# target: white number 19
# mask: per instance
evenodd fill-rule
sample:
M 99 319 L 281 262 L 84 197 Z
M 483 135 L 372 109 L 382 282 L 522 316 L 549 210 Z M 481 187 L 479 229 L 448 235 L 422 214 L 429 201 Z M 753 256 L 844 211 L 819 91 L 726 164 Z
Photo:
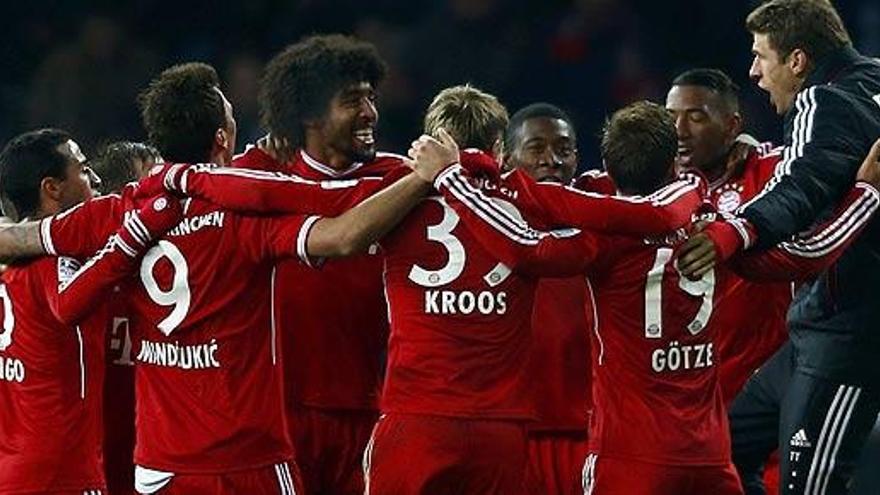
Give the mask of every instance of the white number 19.
M 672 248 L 658 248 L 654 263 L 647 275 L 645 290 L 645 337 L 652 339 L 662 338 L 663 333 L 662 310 L 662 282 L 665 269 L 672 257 Z M 713 269 L 702 276 L 699 280 L 693 281 L 682 275 L 679 280 L 679 288 L 691 296 L 702 297 L 702 302 L 695 317 L 687 326 L 691 334 L 695 335 L 704 329 L 707 324 L 713 310 L 713 303 L 715 283 L 715 274 Z

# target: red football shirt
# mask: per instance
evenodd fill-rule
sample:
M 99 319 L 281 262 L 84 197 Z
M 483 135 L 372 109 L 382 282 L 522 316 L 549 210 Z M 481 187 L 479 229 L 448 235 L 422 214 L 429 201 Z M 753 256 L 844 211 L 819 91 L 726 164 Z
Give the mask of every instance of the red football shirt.
M 133 338 L 127 299 L 121 288 L 117 286 L 107 300 L 109 312 L 105 337 L 106 352 L 105 356 L 106 372 L 104 382 L 103 424 L 104 428 L 104 464 L 108 488 L 110 492 L 121 489 L 131 490 L 134 485 L 134 473 L 133 454 L 135 443 L 135 408 L 134 357 L 131 353 L 140 346 Z
M 38 260 L 10 266 L 3 274 L 0 295 L 2 327 L 0 331 L 0 453 L 0 493 L 43 493 L 49 491 L 81 491 L 101 489 L 105 486 L 101 453 L 102 431 L 101 419 L 105 312 L 100 308 L 76 327 L 67 326 L 55 316 L 60 282 L 70 277 L 80 265 L 70 258 L 44 257 Z
M 307 231 L 317 217 L 292 216 L 268 219 L 239 216 L 201 200 L 189 200 L 185 212 L 185 219 L 145 255 L 138 272 L 124 288 L 134 317 L 132 323 L 139 346 L 135 351 L 137 404 L 137 442 L 134 462 L 148 468 L 181 473 L 215 473 L 276 463 L 293 457 L 283 412 L 278 338 L 272 312 L 272 273 L 277 259 L 303 253 Z M 44 231 L 44 243 L 66 253 L 90 252 L 103 244 L 99 237 L 114 232 L 120 217 L 113 214 L 125 200 L 99 200 L 88 202 L 68 215 L 54 219 Z M 87 229 L 94 231 L 89 235 L 74 235 Z
M 719 373 L 724 401 L 728 404 L 733 400 L 753 372 L 765 362 L 787 339 L 786 316 L 792 297 L 791 283 L 754 283 L 735 276 L 720 297 L 715 314 L 715 325 L 719 331 L 716 337 L 717 352 L 719 356 Z M 780 156 L 779 149 L 772 151 L 765 145 L 749 154 L 743 168 L 709 186 L 709 200 L 718 211 L 731 213 L 762 190 L 765 184 L 772 176 Z
M 588 412 L 591 408 L 591 371 L 589 365 L 589 335 L 592 331 L 592 308 L 589 303 L 586 280 L 582 275 L 568 278 L 547 278 L 539 280 L 531 318 L 533 337 L 531 357 L 531 375 L 534 382 L 534 399 L 538 421 L 528 426 L 533 431 L 586 431 L 588 427 Z
M 458 215 L 439 198 L 425 199 L 381 244 L 385 255 L 385 284 L 391 319 L 387 372 L 382 401 L 382 412 L 428 414 L 461 417 L 524 420 L 534 417 L 528 362 L 532 340 L 530 322 L 536 279 L 512 272 L 490 251 L 484 248 L 460 222 Z
M 289 407 L 304 406 L 343 409 L 377 409 L 382 373 L 382 357 L 386 349 L 388 334 L 387 310 L 383 289 L 381 255 L 374 249 L 367 254 L 325 261 L 319 271 L 295 261 L 283 261 L 277 265 L 275 284 L 277 322 L 282 330 L 282 347 L 284 358 L 285 394 Z M 377 152 L 376 160 L 366 163 L 355 163 L 345 170 L 335 170 L 319 162 L 300 151 L 293 162 L 283 165 L 270 162 L 259 162 L 245 155 L 233 163 L 239 166 L 259 166 L 265 169 L 293 174 L 313 181 L 337 181 L 367 177 L 381 177 L 401 165 L 402 156 Z

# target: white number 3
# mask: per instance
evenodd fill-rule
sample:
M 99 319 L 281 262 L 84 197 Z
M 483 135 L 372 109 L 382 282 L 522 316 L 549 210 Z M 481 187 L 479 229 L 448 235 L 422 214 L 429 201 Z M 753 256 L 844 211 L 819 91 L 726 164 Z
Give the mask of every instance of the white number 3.
M 171 242 L 161 239 L 158 244 L 150 249 L 144 256 L 140 271 L 141 280 L 150 298 L 157 304 L 163 306 L 174 306 L 172 312 L 156 326 L 167 336 L 180 325 L 187 315 L 191 300 L 191 292 L 188 283 L 188 265 L 180 250 Z M 167 258 L 172 264 L 174 271 L 171 289 L 166 291 L 160 288 L 153 273 L 156 263 L 163 258 Z

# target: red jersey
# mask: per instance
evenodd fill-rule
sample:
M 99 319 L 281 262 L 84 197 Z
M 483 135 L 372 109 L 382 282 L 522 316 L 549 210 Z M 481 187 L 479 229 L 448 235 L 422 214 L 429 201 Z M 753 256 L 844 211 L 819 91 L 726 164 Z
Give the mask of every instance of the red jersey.
M 317 217 L 280 217 L 268 219 L 239 216 L 201 200 L 188 200 L 184 220 L 144 255 L 139 271 L 124 287 L 133 316 L 133 330 L 140 345 L 133 353 L 136 363 L 137 423 L 136 464 L 154 469 L 182 473 L 213 473 L 258 467 L 283 461 L 292 457 L 283 411 L 278 340 L 272 312 L 271 282 L 275 259 L 304 252 L 305 234 Z M 66 253 L 93 252 L 104 243 L 99 239 L 113 232 L 121 218 L 118 213 L 126 198 L 113 197 L 91 200 L 67 215 L 57 217 L 43 230 L 44 244 Z
M 684 237 L 680 229 L 665 237 L 645 238 L 600 235 L 579 231 L 538 232 L 496 207 L 454 167 L 437 178 L 436 184 L 470 231 L 515 271 L 529 270 L 539 274 L 588 272 L 594 290 L 597 328 L 592 344 L 594 408 L 590 433 L 591 448 L 601 455 L 675 465 L 727 465 L 729 461 L 729 433 L 715 365 L 712 314 L 729 278 L 723 267 L 694 282 L 681 276 L 675 267 L 672 247 Z M 740 259 L 741 263 L 776 276 L 797 276 L 797 266 L 813 272 L 832 262 L 865 226 L 880 202 L 880 196 L 872 187 L 859 184 L 848 195 L 836 218 L 826 223 L 815 235 Z M 567 205 L 556 205 L 557 211 L 571 211 L 577 196 Z M 670 185 L 650 197 L 666 196 Z M 533 195 L 520 195 L 520 199 L 530 200 Z M 566 195 L 557 195 L 558 201 L 566 201 Z
M 369 253 L 345 258 L 326 260 L 319 271 L 295 261 L 284 261 L 277 265 L 275 284 L 277 322 L 282 330 L 282 347 L 284 358 L 285 395 L 289 407 L 305 406 L 325 408 L 360 409 L 377 409 L 382 373 L 382 357 L 386 349 L 388 334 L 387 309 L 383 293 L 382 260 L 377 251 L 373 248 Z M 355 163 L 345 170 L 338 171 L 322 164 L 300 151 L 293 162 L 283 165 L 255 160 L 250 150 L 233 164 L 237 166 L 258 166 L 266 169 L 284 172 L 314 181 L 335 181 L 368 177 L 381 177 L 402 164 L 402 156 L 378 152 L 376 159 L 368 163 Z
M 2 327 L 0 331 L 0 459 L 0 493 L 11 493 L 97 490 L 105 487 L 101 449 L 102 434 L 101 419 L 104 344 L 103 339 L 105 313 L 100 308 L 78 326 L 67 325 L 56 317 L 60 283 L 70 278 L 80 264 L 71 258 L 44 257 L 37 260 L 11 266 L 3 273 L 0 294 Z
M 785 323 L 787 310 L 791 300 L 791 284 L 786 282 L 764 283 L 745 280 L 732 274 L 730 281 L 719 298 L 713 317 L 713 326 L 719 330 L 715 338 L 719 377 L 725 404 L 731 402 L 754 371 L 770 357 L 787 338 Z M 767 180 L 771 177 L 780 158 L 779 149 L 773 149 L 769 143 L 765 143 L 750 152 L 742 167 L 709 186 L 708 200 L 717 212 L 733 213 L 737 208 L 762 190 Z M 577 187 L 596 192 L 614 194 L 614 187 L 608 175 L 591 171 L 578 178 Z
M 731 402 L 754 371 L 765 362 L 787 339 L 786 314 L 792 298 L 791 284 L 783 282 L 771 283 L 752 282 L 735 276 L 720 297 L 715 314 L 715 324 L 719 331 L 716 340 L 722 393 L 726 404 Z M 709 187 L 709 201 L 719 212 L 732 213 L 742 204 L 763 190 L 765 183 L 772 177 L 777 163 L 781 157 L 780 149 L 772 150 L 766 144 L 749 154 L 743 167 L 732 175 Z
M 108 488 L 110 494 L 122 489 L 131 491 L 134 484 L 134 471 L 133 454 L 135 443 L 135 395 L 133 350 L 139 348 L 139 344 L 134 342 L 130 322 L 130 313 L 125 295 L 120 287 L 116 287 L 107 302 L 109 310 L 105 340 L 105 359 L 106 371 L 104 385 L 103 423 L 104 431 L 104 462 Z
M 381 243 L 385 256 L 385 284 L 391 319 L 387 372 L 382 400 L 382 412 L 428 414 L 460 417 L 525 420 L 534 417 L 528 362 L 532 342 L 530 320 L 536 280 L 510 271 L 492 252 L 485 249 L 459 221 L 458 215 L 440 197 L 425 200 Z
M 591 372 L 589 366 L 589 335 L 592 330 L 592 309 L 588 304 L 587 284 L 583 275 L 567 278 L 547 278 L 539 280 L 531 320 L 533 335 L 530 374 L 534 383 L 534 399 L 538 421 L 528 427 L 533 431 L 586 431 L 588 427 L 588 412 L 591 407 Z

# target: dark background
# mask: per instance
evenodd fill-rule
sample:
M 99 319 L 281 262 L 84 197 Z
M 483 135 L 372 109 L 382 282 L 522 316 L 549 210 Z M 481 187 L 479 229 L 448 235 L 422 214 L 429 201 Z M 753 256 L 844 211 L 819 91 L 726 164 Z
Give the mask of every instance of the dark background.
M 334 32 L 350 33 L 375 43 L 392 70 L 380 93 L 380 149 L 401 152 L 419 132 L 421 120 L 432 95 L 445 86 L 467 82 L 499 96 L 512 112 L 531 101 L 549 101 L 569 110 L 578 126 L 583 168 L 596 166 L 596 135 L 606 114 L 627 103 L 644 97 L 663 103 L 669 81 L 680 71 L 701 65 L 724 69 L 741 85 L 747 126 L 759 138 L 779 141 L 782 127 L 765 97 L 748 79 L 751 37 L 743 27 L 746 14 L 759 2 L 744 0 L 438 0 L 434 1 L 352 0 L 270 0 L 245 2 L 142 0 L 125 2 L 24 0 L 2 6 L 3 26 L 0 30 L 0 142 L 31 128 L 56 125 L 72 132 L 89 155 L 99 144 L 113 139 L 143 139 L 135 97 L 153 75 L 172 63 L 195 60 L 209 62 L 219 69 L 226 93 L 235 106 L 240 129 L 239 148 L 260 135 L 256 94 L 263 63 L 281 48 L 307 34 Z M 837 5 L 856 45 L 865 54 L 880 56 L 880 0 L 837 0 Z

